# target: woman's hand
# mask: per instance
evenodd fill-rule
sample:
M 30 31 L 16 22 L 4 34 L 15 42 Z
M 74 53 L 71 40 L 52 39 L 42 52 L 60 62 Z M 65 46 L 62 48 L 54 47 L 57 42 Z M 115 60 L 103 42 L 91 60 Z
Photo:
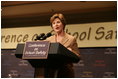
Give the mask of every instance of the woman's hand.
M 70 48 L 66 48 L 71 51 L 73 50 Z

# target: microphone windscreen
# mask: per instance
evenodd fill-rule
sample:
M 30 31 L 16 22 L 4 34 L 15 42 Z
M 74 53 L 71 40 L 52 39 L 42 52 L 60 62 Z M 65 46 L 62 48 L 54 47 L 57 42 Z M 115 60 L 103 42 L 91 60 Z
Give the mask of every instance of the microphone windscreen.
M 48 37 L 46 36 L 44 36 L 43 35 L 42 40 L 44 40 Z
M 42 33 L 38 36 L 41 37 L 42 37 L 46 34 L 44 33 Z
M 49 37 L 53 35 L 49 32 L 49 33 L 46 34 L 46 37 Z

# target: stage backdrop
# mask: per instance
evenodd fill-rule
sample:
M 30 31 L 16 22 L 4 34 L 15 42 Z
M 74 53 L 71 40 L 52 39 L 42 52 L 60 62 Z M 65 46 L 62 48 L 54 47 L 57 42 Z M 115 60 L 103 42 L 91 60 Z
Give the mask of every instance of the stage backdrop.
M 104 47 L 102 48 L 80 48 L 80 50 L 82 58 L 79 63 L 75 63 L 74 65 L 75 75 L 76 78 L 116 78 L 117 76 L 117 48 L 115 47 Z M 1 55 L 1 77 L 4 78 L 12 77 L 19 78 L 32 78 L 34 77 L 33 73 L 34 75 L 34 68 L 25 60 L 20 59 L 16 58 L 14 54 L 15 54 L 16 50 L 11 49 L 7 50 L 5 49 L 6 50 L 1 50 L 2 54 Z
M 100 23 L 95 23 L 79 24 L 70 24 L 66 26 L 65 31 L 67 33 L 76 37 L 77 41 L 79 47 L 116 47 L 117 45 L 117 22 L 98 22 Z M 51 26 L 33 26 L 31 27 L 15 28 L 4 28 L 0 31 L 2 31 L 1 40 L 1 45 L 2 43 L 1 48 L 4 49 L 15 49 L 18 43 L 24 43 L 28 41 L 35 41 L 33 40 L 37 37 L 36 36 L 42 33 L 47 33 L 51 31 L 52 30 Z

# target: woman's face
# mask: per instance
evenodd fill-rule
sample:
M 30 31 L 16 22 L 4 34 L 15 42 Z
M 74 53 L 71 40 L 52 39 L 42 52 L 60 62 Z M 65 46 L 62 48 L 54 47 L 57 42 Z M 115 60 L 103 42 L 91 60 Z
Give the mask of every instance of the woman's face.
M 56 18 L 52 23 L 52 27 L 55 32 L 58 33 L 62 33 L 60 32 L 65 31 L 63 30 L 64 26 L 59 18 Z

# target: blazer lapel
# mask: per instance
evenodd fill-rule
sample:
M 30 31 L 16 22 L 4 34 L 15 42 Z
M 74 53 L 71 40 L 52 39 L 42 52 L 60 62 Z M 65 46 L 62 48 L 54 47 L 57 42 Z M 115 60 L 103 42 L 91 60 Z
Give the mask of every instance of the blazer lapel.
M 68 41 L 69 39 L 66 33 L 65 34 L 65 35 L 62 40 L 61 43 L 63 45 L 65 45 Z

